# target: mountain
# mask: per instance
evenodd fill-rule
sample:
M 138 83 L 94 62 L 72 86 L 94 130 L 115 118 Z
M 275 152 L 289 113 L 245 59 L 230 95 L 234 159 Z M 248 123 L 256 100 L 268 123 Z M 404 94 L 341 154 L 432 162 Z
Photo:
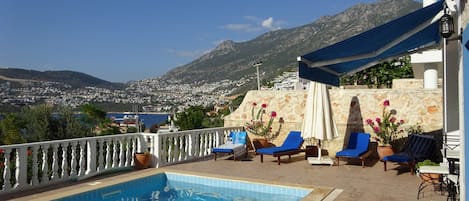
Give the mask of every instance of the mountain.
M 62 85 L 66 88 L 81 88 L 90 86 L 95 87 L 107 88 L 112 89 L 119 89 L 124 87 L 124 84 L 118 83 L 114 83 L 99 79 L 84 73 L 77 72 L 71 71 L 41 71 L 31 70 L 12 68 L 0 68 L 0 83 L 8 81 L 19 87 L 31 86 L 35 86 L 39 82 L 48 82 L 53 83 L 57 85 Z
M 256 61 L 262 60 L 263 64 L 260 68 L 264 80 L 269 80 L 273 77 L 289 70 L 297 69 L 297 63 L 296 58 L 319 48 L 338 42 L 404 15 L 422 7 L 421 3 L 410 0 L 382 0 L 375 3 L 356 5 L 338 14 L 331 16 L 324 16 L 309 24 L 293 28 L 271 31 L 261 35 L 249 41 L 243 42 L 236 42 L 228 40 L 221 43 L 214 49 L 208 53 L 185 65 L 176 68 L 163 75 L 162 79 L 170 80 L 172 79 L 179 80 L 183 83 L 211 83 L 223 80 L 236 80 L 255 75 L 256 69 L 251 65 Z M 253 87 L 256 79 L 251 79 L 250 83 Z

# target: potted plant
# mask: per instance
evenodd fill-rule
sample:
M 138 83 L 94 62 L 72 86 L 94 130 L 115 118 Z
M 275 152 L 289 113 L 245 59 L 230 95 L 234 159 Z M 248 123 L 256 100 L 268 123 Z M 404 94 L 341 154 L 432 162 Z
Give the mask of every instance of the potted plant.
M 147 151 L 143 152 L 137 152 L 134 154 L 135 168 L 138 169 L 145 169 L 149 167 L 150 161 L 150 156 L 151 156 L 149 152 Z
M 426 182 L 435 184 L 439 183 L 441 175 L 442 174 L 432 173 L 418 173 L 419 177 Z M 428 159 L 425 160 L 420 162 L 419 161 L 416 165 L 416 169 L 418 170 L 423 166 L 439 166 L 439 163 L 434 162 Z
M 374 121 L 371 119 L 366 119 L 366 124 L 370 126 L 373 130 L 376 135 L 375 139 L 378 141 L 379 145 L 377 149 L 378 154 L 381 160 L 386 156 L 391 155 L 394 153 L 392 149 L 392 145 L 391 144 L 398 133 L 402 132 L 404 131 L 398 128 L 403 124 L 404 124 L 404 120 L 397 121 L 397 119 L 395 116 L 397 112 L 395 109 L 387 110 L 390 105 L 390 101 L 386 99 L 383 103 L 382 113 L 382 117 L 376 117 Z

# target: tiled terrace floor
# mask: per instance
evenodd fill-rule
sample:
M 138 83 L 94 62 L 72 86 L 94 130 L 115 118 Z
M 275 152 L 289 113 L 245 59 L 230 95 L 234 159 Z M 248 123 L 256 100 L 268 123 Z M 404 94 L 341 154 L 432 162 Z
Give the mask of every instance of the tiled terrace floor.
M 421 180 L 416 175 L 412 175 L 402 167 L 396 164 L 388 164 L 388 171 L 383 171 L 383 163 L 375 161 L 368 161 L 367 167 L 363 168 L 356 162 L 348 163 L 342 160 L 340 166 L 316 165 L 309 165 L 302 154 L 294 155 L 289 162 L 288 157 L 284 157 L 280 166 L 276 162 L 275 158 L 268 156 L 264 156 L 264 163 L 260 163 L 260 156 L 253 156 L 241 161 L 235 161 L 225 158 L 220 158 L 215 161 L 213 159 L 182 164 L 165 167 L 165 169 L 180 171 L 188 171 L 214 175 L 222 175 L 226 176 L 268 181 L 275 183 L 287 183 L 321 187 L 331 187 L 343 190 L 335 199 L 328 199 L 339 201 L 373 201 L 377 200 L 390 201 L 395 201 L 416 200 L 418 188 Z M 427 201 L 432 200 L 446 200 L 446 193 L 442 196 L 439 191 L 434 192 L 433 187 L 429 186 L 424 191 L 419 200 Z M 131 177 L 135 172 L 120 174 L 114 177 L 124 177 Z M 31 199 L 31 192 L 25 192 L 30 197 L 15 197 L 19 200 L 27 200 Z M 50 194 L 56 192 L 61 192 L 60 188 L 59 190 L 49 191 L 45 194 Z M 150 172 L 155 170 L 147 169 L 139 172 Z M 87 180 L 86 182 L 91 182 L 94 180 Z

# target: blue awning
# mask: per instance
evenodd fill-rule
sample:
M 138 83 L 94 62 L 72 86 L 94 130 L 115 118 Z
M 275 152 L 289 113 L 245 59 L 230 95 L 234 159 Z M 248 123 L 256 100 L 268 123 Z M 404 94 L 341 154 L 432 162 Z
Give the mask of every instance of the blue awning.
M 440 1 L 387 23 L 342 41 L 315 51 L 304 55 L 298 58 L 299 64 L 299 76 L 302 78 L 335 86 L 339 86 L 341 76 L 359 71 L 367 68 L 389 59 L 409 54 L 422 49 L 439 45 L 440 39 L 438 23 L 442 13 L 444 1 Z

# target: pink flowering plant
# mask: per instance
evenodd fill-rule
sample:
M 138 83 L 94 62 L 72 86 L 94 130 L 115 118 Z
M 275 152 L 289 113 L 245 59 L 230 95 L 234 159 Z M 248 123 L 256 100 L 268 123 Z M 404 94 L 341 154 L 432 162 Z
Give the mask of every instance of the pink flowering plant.
M 374 121 L 371 119 L 366 119 L 366 124 L 370 126 L 373 130 L 376 135 L 378 142 L 383 145 L 390 145 L 399 132 L 403 132 L 403 130 L 398 128 L 405 123 L 402 119 L 398 121 L 395 116 L 397 112 L 395 109 L 389 109 L 390 104 L 389 100 L 385 100 L 383 103 L 382 117 L 376 117 Z
M 272 111 L 269 116 L 271 117 L 269 119 L 266 123 L 263 118 L 266 113 L 267 104 L 263 103 L 260 107 L 254 102 L 252 103 L 251 116 L 251 120 L 245 124 L 245 129 L 249 132 L 255 135 L 269 137 L 270 134 L 271 136 L 273 122 L 277 115 L 276 111 Z

